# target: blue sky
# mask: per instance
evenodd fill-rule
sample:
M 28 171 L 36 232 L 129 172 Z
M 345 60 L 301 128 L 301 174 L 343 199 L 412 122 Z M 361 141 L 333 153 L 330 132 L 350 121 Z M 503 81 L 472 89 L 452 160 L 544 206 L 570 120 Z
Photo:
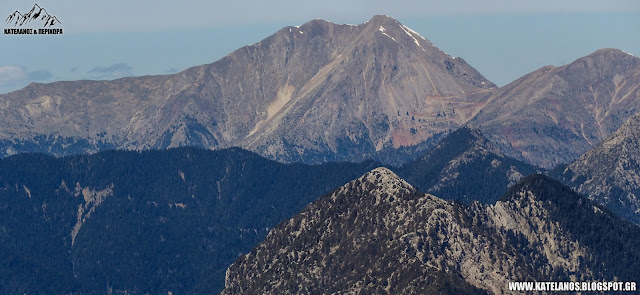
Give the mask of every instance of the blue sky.
M 291 1 L 287 0 L 265 1 L 205 1 L 201 0 L 167 1 L 116 0 L 100 1 L 41 0 L 36 2 L 25 0 L 3 0 L 0 4 L 0 15 L 3 19 L 16 10 L 26 12 L 36 3 L 60 19 L 64 35 L 0 35 L 0 94 L 15 90 L 33 82 L 87 79 L 112 79 L 127 76 L 152 75 L 174 73 L 190 67 L 213 62 L 240 47 L 257 42 L 287 25 L 299 25 L 312 19 L 320 18 L 339 23 L 359 24 L 376 14 L 388 14 L 418 32 L 449 54 L 462 57 L 495 84 L 504 85 L 527 73 L 545 65 L 562 65 L 601 48 L 614 47 L 640 56 L 640 1 L 634 0 L 566 0 L 512 1 L 508 0 L 464 1 L 460 0 L 392 1 L 365 0 L 355 1 Z M 7 23 L 1 22 L 1 28 L 12 28 Z

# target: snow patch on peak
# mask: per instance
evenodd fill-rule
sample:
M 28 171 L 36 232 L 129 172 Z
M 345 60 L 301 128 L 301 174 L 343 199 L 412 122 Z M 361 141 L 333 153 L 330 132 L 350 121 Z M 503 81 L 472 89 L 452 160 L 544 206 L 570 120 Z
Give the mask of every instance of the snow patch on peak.
M 425 38 L 415 31 L 408 27 L 404 25 L 402 25 L 402 27 L 407 33 L 407 31 L 417 36 L 430 44 L 433 44 L 430 41 Z
M 422 49 L 422 51 L 426 51 L 420 44 L 419 42 L 411 33 L 412 30 L 407 27 L 403 25 L 399 27 L 407 34 L 407 35 L 413 39 L 414 43 Z M 416 33 L 417 35 L 421 37 L 420 35 Z
M 392 37 L 385 32 L 387 30 L 382 26 L 380 26 L 378 30 L 379 31 L 384 35 L 388 37 L 394 41 L 397 42 L 395 38 Z
M 396 39 L 387 34 L 383 32 L 382 34 L 388 37 L 394 41 L 397 42 Z
M 623 50 L 621 50 L 622 52 L 627 54 L 628 55 L 633 56 L 631 57 L 636 57 L 634 54 L 627 52 Z
M 401 25 L 400 28 L 409 36 L 414 40 L 415 44 L 419 46 L 424 52 L 425 50 L 414 36 L 414 35 L 417 36 L 430 45 L 446 55 L 452 58 L 452 59 L 456 59 L 456 57 L 451 57 L 448 53 L 443 51 L 428 40 L 415 31 L 408 27 L 404 25 Z

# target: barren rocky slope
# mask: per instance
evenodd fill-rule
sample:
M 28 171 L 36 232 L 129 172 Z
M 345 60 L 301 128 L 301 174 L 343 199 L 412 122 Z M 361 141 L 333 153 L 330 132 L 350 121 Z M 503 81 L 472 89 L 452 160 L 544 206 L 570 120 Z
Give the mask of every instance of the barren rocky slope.
M 616 49 L 602 49 L 566 65 L 557 67 L 547 66 L 531 73 L 499 89 L 490 99 L 488 104 L 469 124 L 481 129 L 486 136 L 495 143 L 508 155 L 548 169 L 558 164 L 569 163 L 596 145 L 617 129 L 632 115 L 640 110 L 640 58 Z
M 298 27 L 286 27 L 260 42 L 239 49 L 211 64 L 191 68 L 173 75 L 126 78 L 110 81 L 81 81 L 32 84 L 21 90 L 0 96 L 0 156 L 27 151 L 38 151 L 57 155 L 97 151 L 105 148 L 150 149 L 191 145 L 208 148 L 242 147 L 279 161 L 323 162 L 333 160 L 360 160 L 375 157 L 376 153 L 408 147 L 423 149 L 433 143 L 434 137 L 456 128 L 470 119 L 483 107 L 494 86 L 462 59 L 449 56 L 417 33 L 388 16 L 375 16 L 366 23 L 358 25 L 340 25 L 316 19 Z

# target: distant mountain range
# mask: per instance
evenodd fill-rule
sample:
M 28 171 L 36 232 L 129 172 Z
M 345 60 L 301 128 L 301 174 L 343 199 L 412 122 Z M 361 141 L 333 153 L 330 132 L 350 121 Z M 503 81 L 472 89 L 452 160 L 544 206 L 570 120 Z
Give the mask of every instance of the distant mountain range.
M 277 226 L 258 247 L 239 259 L 229 268 L 223 294 L 308 294 L 317 291 L 334 294 L 482 294 L 486 292 L 496 294 L 510 293 L 508 289 L 508 281 L 638 281 L 640 277 L 640 227 L 625 221 L 552 179 L 539 175 L 524 178 L 494 205 L 473 204 L 465 206 L 420 193 L 388 169 L 378 168 L 319 199 L 293 218 Z
M 42 152 L 57 155 L 88 153 L 109 149 L 137 150 L 192 146 L 214 149 L 240 147 L 281 162 L 320 163 L 334 161 L 358 161 L 373 159 L 397 166 L 419 157 L 445 135 L 463 125 L 473 126 L 481 130 L 504 155 L 547 169 L 573 161 L 618 129 L 627 118 L 640 110 L 640 59 L 617 49 L 604 49 L 560 67 L 544 67 L 498 89 L 461 58 L 449 56 L 417 33 L 390 17 L 379 15 L 360 25 L 339 25 L 316 19 L 298 27 L 286 27 L 260 42 L 241 48 L 212 64 L 194 67 L 173 75 L 126 78 L 110 81 L 79 81 L 32 84 L 21 90 L 0 96 L 0 113 L 4 119 L 0 124 L 0 157 L 23 152 Z M 28 15 L 37 15 L 38 7 L 34 7 Z
M 299 27 L 286 27 L 258 43 L 238 49 L 215 63 L 191 68 L 173 75 L 126 78 L 110 81 L 81 81 L 32 84 L 21 90 L 0 96 L 1 114 L 5 119 L 0 124 L 0 154 L 5 155 L 31 151 L 60 155 L 91 152 L 112 148 L 129 149 L 160 149 L 181 146 L 195 146 L 214 149 L 238 146 L 282 162 L 320 163 L 330 161 L 356 161 L 381 157 L 392 163 L 398 163 L 419 155 L 442 135 L 456 129 L 474 116 L 484 105 L 496 87 L 462 59 L 449 56 L 412 30 L 387 16 L 376 16 L 362 25 L 339 25 L 316 19 Z

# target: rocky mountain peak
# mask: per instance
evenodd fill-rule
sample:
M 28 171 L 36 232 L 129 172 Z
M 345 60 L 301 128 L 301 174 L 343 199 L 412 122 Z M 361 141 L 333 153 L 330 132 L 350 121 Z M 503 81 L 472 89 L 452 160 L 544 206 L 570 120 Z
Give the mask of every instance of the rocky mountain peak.
M 387 168 L 383 167 L 379 167 L 374 169 L 360 178 L 360 182 L 364 185 L 371 184 L 375 186 L 375 190 L 386 193 L 395 195 L 402 191 L 415 191 L 415 189 L 408 183 L 397 175 L 392 171 Z
M 431 146 L 438 138 L 468 121 L 484 106 L 495 86 L 463 60 L 449 56 L 414 31 L 387 16 L 375 16 L 368 22 L 358 25 L 340 25 L 316 19 L 299 26 L 289 26 L 254 44 L 239 49 L 211 64 L 194 67 L 173 75 L 126 78 L 110 81 L 75 81 L 36 85 L 0 96 L 0 116 L 5 118 L 0 127 L 0 154 L 5 155 L 27 151 L 37 151 L 58 154 L 98 151 L 107 147 L 138 150 L 188 146 L 196 146 L 213 149 L 239 146 L 278 161 L 316 163 L 331 161 L 357 161 L 396 154 L 397 149 L 406 150 L 406 154 L 396 156 L 386 162 L 400 163 Z
M 393 182 L 402 182 L 402 179 L 396 175 L 393 171 L 385 167 L 378 167 L 363 176 L 362 179 L 367 181 L 371 183 L 378 183 L 383 184 Z
M 634 159 L 637 155 L 638 147 L 640 143 L 640 113 L 630 117 L 617 131 L 612 134 L 595 148 L 584 155 L 580 159 L 568 166 L 574 168 L 581 164 L 577 163 L 587 164 L 583 161 L 588 158 L 591 160 L 595 160 L 595 155 L 602 156 L 603 153 L 613 152 L 622 157 L 627 156 Z
M 614 133 L 618 137 L 623 136 L 623 137 L 636 142 L 640 139 L 640 112 L 630 117 L 620 129 Z M 612 144 L 610 140 L 606 140 L 603 144 Z
M 615 48 L 603 48 L 594 52 L 587 56 L 587 58 L 592 58 L 596 60 L 621 59 L 632 59 L 630 60 L 639 59 L 636 56 L 623 50 Z
M 436 146 L 436 148 L 443 149 L 451 149 L 457 146 L 462 150 L 466 150 L 484 154 L 491 153 L 501 156 L 501 152 L 496 148 L 494 144 L 485 137 L 479 129 L 467 126 L 465 126 L 455 131 L 451 136 L 456 138 L 456 140 L 443 141 Z
M 415 193 L 408 199 L 404 193 L 389 193 L 383 196 L 394 203 L 373 201 L 366 196 L 379 195 L 380 189 L 370 184 L 397 181 L 397 177 L 385 169 L 374 169 L 365 176 L 349 183 L 310 205 L 295 217 L 273 229 L 265 240 L 249 254 L 241 257 L 227 269 L 224 294 L 280 294 L 288 292 L 302 295 L 319 289 L 332 294 L 480 294 L 485 293 L 508 294 L 508 281 L 571 280 L 636 279 L 640 263 L 637 241 L 640 229 L 604 211 L 568 188 L 543 176 L 534 176 L 523 179 L 504 200 L 494 205 L 474 203 L 470 206 L 445 201 L 431 195 Z M 628 264 L 622 266 L 618 259 L 627 259 Z
M 428 263 L 428 267 L 419 267 L 431 255 L 439 256 L 429 251 L 422 240 L 427 236 L 422 231 L 437 226 L 433 231 L 434 237 L 442 226 L 444 231 L 458 229 L 458 218 L 450 212 L 452 204 L 431 196 L 408 191 L 410 187 L 387 168 L 376 168 L 363 176 L 335 190 L 332 194 L 321 198 L 307 207 L 303 212 L 273 229 L 265 241 L 250 253 L 242 257 L 228 269 L 223 294 L 249 293 L 254 294 L 280 294 L 290 292 L 301 294 L 321 290 L 327 293 L 341 293 L 345 292 L 375 294 L 424 294 L 430 288 L 437 291 L 452 290 L 467 294 L 483 294 L 455 275 L 445 274 L 446 264 Z M 447 282 L 437 286 L 429 286 L 433 281 Z M 276 273 L 282 279 L 272 280 Z M 394 266 L 392 270 L 388 266 L 392 260 Z M 400 189 L 390 191 L 394 186 Z
M 494 93 L 487 104 L 469 124 L 476 126 L 507 155 L 549 169 L 559 164 L 570 163 L 596 145 L 620 127 L 631 116 L 640 110 L 640 88 L 636 87 L 640 82 L 640 58 L 616 49 L 601 49 L 587 56 L 578 59 L 566 65 L 555 67 L 547 66 L 531 73 L 501 88 Z
M 365 174 L 361 177 L 354 180 L 337 189 L 332 195 L 329 202 L 343 203 L 346 202 L 360 205 L 372 202 L 374 200 L 375 207 L 379 209 L 385 208 L 402 200 L 411 199 L 418 191 L 386 167 L 378 167 Z
M 624 151 L 633 152 L 637 152 L 633 149 L 638 145 L 640 138 L 640 112 L 627 119 L 623 125 L 595 148 L 581 157 L 581 159 L 592 158 L 594 154 L 600 154 L 611 151 L 613 149 L 627 149 Z M 583 161 L 578 160 L 569 166 L 576 166 L 578 163 Z M 638 153 L 627 154 L 632 157 Z
M 619 49 L 606 48 L 598 50 L 567 65 L 558 68 L 558 74 L 569 81 L 585 84 L 592 87 L 611 81 L 614 85 L 613 91 L 620 91 L 624 85 L 623 81 L 626 72 L 633 71 L 636 73 L 629 73 L 637 78 L 640 74 L 637 73 L 640 67 L 640 59 Z
M 508 192 L 499 200 L 502 202 L 525 202 L 529 203 L 542 202 L 546 202 L 555 203 L 559 201 L 566 202 L 572 202 L 568 199 L 566 199 L 566 193 L 572 190 L 564 186 L 559 182 L 543 174 L 535 174 L 523 178 L 520 181 L 510 188 Z M 573 200 L 579 200 L 580 198 L 577 194 L 573 194 L 574 196 Z M 548 193 L 554 191 L 558 189 L 558 193 Z M 563 200 L 559 200 L 560 197 L 564 198 Z
M 399 22 L 395 19 L 387 15 L 374 15 L 369 21 L 365 22 L 365 24 L 368 23 L 380 25 L 392 23 L 399 24 Z

